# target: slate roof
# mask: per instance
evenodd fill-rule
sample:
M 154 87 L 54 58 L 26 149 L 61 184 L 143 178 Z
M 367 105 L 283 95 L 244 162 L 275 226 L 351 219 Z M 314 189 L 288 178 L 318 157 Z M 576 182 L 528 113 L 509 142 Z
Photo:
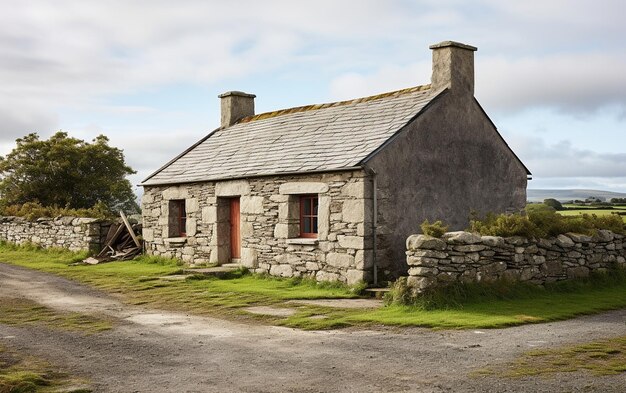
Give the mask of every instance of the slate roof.
M 330 171 L 356 167 L 426 107 L 441 91 L 431 91 L 430 84 L 369 97 L 347 101 L 294 108 L 260 114 L 243 119 L 230 127 L 217 129 L 161 168 L 145 180 L 141 185 L 159 185 L 291 173 Z

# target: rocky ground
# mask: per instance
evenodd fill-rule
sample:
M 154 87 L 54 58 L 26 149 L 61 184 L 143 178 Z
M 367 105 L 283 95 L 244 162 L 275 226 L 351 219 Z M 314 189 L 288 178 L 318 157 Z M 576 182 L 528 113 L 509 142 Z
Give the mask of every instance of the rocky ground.
M 492 330 L 460 331 L 434 331 L 426 329 L 397 329 L 320 331 L 308 332 L 278 327 L 246 325 L 217 319 L 198 317 L 126 305 L 117 299 L 90 288 L 55 276 L 0 263 L 0 297 L 23 297 L 59 310 L 74 311 L 112 318 L 117 321 L 113 330 L 91 335 L 31 327 L 0 326 L 0 343 L 23 352 L 45 358 L 70 372 L 89 379 L 95 392 L 622 392 L 626 391 L 626 376 L 595 377 L 582 372 L 561 374 L 547 378 L 510 379 L 501 376 L 477 377 L 470 375 L 477 370 L 502 366 L 527 350 L 626 335 L 626 309 L 562 322 Z

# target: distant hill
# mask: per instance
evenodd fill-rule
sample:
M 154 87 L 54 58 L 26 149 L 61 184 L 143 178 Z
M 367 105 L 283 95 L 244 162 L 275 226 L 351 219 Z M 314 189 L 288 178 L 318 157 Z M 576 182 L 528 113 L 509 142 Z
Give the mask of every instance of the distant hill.
M 541 202 L 545 199 L 549 198 L 553 198 L 563 202 L 577 199 L 582 200 L 592 196 L 608 201 L 612 198 L 626 198 L 626 193 L 622 193 L 598 190 L 584 189 L 527 189 L 527 200 L 531 202 Z

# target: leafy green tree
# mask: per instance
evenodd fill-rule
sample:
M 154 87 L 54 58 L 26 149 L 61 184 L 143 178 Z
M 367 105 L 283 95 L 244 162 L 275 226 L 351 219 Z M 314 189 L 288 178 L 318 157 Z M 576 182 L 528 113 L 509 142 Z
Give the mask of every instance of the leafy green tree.
M 38 201 L 42 206 L 57 206 L 77 209 L 90 208 L 97 204 L 105 204 L 112 212 L 121 209 L 127 211 L 138 211 L 130 181 L 125 177 L 136 172 L 126 164 L 122 150 L 109 145 L 109 139 L 103 135 L 98 136 L 90 143 L 71 137 L 65 132 L 59 131 L 47 140 L 41 140 L 35 132 L 16 140 L 17 145 L 6 157 L 0 157 L 0 207 L 4 207 Z
M 543 204 L 551 207 L 558 211 L 564 210 L 564 208 L 561 203 L 557 200 L 553 198 L 547 198 L 549 199 L 544 199 Z

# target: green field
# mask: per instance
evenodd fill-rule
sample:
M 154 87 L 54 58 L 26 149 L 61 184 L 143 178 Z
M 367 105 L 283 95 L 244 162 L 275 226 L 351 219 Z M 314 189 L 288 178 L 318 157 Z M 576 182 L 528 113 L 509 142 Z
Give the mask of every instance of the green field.
M 578 206 L 571 204 L 564 204 L 563 206 L 569 210 L 558 211 L 559 214 L 566 216 L 572 216 L 584 214 L 594 214 L 599 216 L 612 214 L 615 212 L 619 212 L 626 213 L 626 206 L 614 206 L 613 209 L 599 209 L 592 206 L 586 207 L 582 206 Z M 626 223 L 626 215 L 621 215 L 623 222 Z

